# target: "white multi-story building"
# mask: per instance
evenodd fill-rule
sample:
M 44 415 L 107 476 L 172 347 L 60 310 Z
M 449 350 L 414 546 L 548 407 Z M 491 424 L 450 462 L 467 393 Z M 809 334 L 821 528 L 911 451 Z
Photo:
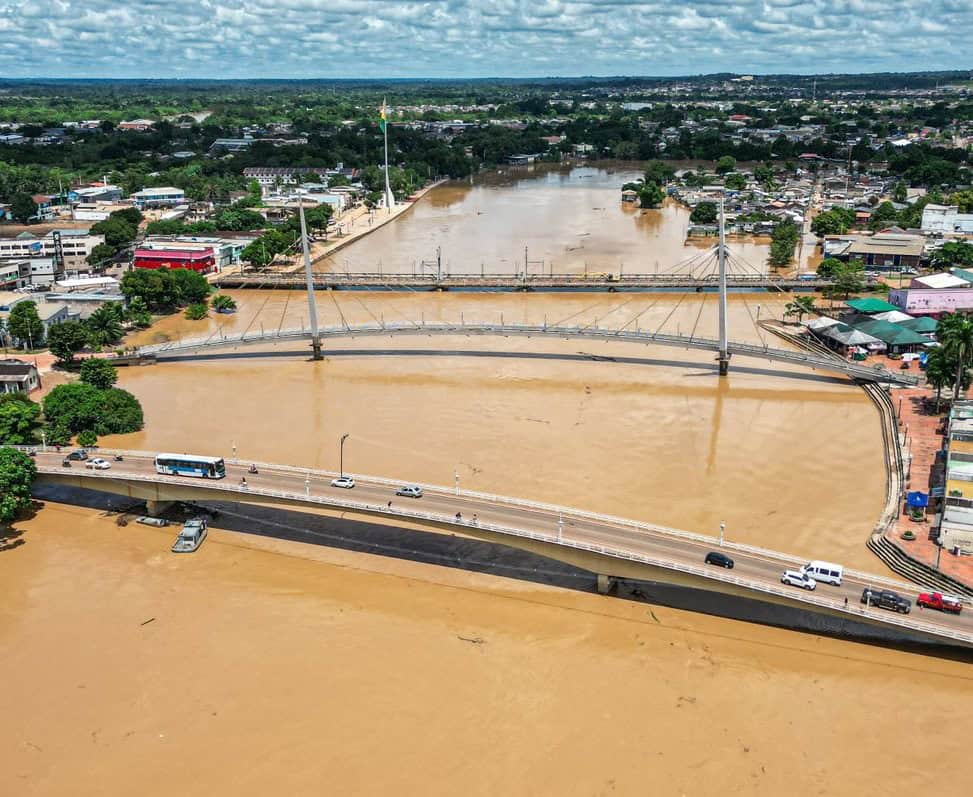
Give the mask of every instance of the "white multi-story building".
M 923 209 L 921 228 L 924 232 L 939 233 L 954 233 L 973 234 L 973 214 L 960 214 L 957 205 L 946 205 L 928 204 Z
M 96 245 L 104 243 L 104 235 L 91 235 L 87 229 L 63 229 L 52 231 L 39 238 L 28 232 L 24 232 L 14 238 L 0 239 L 0 260 L 57 257 L 57 241 L 59 237 L 61 252 L 63 256 L 63 265 L 65 270 L 90 271 L 86 261 Z
M 151 187 L 131 194 L 130 198 L 138 208 L 182 205 L 186 203 L 185 191 L 174 187 Z

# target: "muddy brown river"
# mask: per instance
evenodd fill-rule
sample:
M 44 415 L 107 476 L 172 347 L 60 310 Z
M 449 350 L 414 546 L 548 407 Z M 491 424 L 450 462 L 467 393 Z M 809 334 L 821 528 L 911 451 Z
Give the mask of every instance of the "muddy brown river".
M 965 795 L 959 763 L 972 730 L 973 676 L 968 663 L 777 629 L 489 575 L 216 529 L 197 554 L 180 558 L 168 553 L 175 530 L 119 525 L 100 510 L 49 503 L 0 543 L 0 750 L 0 794 L 292 795 L 347 794 L 776 795 L 797 790 L 830 795 Z M 326 342 L 326 360 L 311 364 L 300 344 L 268 346 L 259 358 L 237 356 L 124 370 L 120 380 L 146 407 L 145 431 L 102 441 L 105 445 L 209 453 L 245 459 L 337 468 L 339 436 L 346 433 L 345 468 L 349 471 L 445 484 L 578 506 L 715 535 L 725 520 L 728 538 L 879 571 L 863 542 L 883 507 L 884 480 L 878 415 L 861 391 L 831 376 L 735 358 L 728 379 L 718 380 L 711 354 L 617 343 L 410 337 Z M 324 325 L 411 320 L 560 322 L 716 335 L 716 304 L 713 296 L 336 293 L 317 296 Z M 559 173 L 520 184 L 475 186 L 450 205 L 433 193 L 403 218 L 339 253 L 367 264 L 378 250 L 397 257 L 383 236 L 415 236 L 424 215 L 455 213 L 457 227 L 470 230 L 507 201 L 525 203 L 505 217 L 514 228 L 500 245 L 496 227 L 475 233 L 496 259 L 517 257 L 519 232 L 534 232 L 528 248 L 577 269 L 589 255 L 603 270 L 625 255 L 601 243 L 579 256 L 562 250 L 567 228 L 598 235 L 593 200 Z M 307 324 L 307 304 L 298 292 L 234 292 L 239 312 L 195 322 L 171 316 L 135 337 L 135 343 Z M 780 317 L 786 297 L 763 294 L 730 298 L 731 338 L 760 342 L 756 318 Z M 458 268 L 464 237 L 449 222 L 428 238 Z M 675 240 L 657 244 L 662 262 L 683 252 Z M 238 528 L 258 524 L 242 507 Z M 408 257 L 426 257 L 426 243 L 408 250 Z

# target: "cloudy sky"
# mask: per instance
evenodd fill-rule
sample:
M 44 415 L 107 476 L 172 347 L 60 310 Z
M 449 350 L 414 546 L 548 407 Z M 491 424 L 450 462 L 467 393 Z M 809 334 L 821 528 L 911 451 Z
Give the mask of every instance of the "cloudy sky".
M 472 77 L 483 76 L 674 75 L 714 72 L 825 72 L 900 71 L 973 67 L 973 0 L 711 0 L 640 2 L 636 0 L 428 0 L 268 0 L 256 3 L 217 0 L 0 0 L 0 76 L 107 77 Z

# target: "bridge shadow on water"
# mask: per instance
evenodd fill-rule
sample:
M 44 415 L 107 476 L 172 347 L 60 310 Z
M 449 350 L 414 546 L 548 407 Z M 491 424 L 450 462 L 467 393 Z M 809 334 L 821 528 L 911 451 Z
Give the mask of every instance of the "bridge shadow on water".
M 383 524 L 231 502 L 204 502 L 174 506 L 166 516 L 176 524 L 195 513 L 205 512 L 211 516 L 211 528 L 451 568 L 588 593 L 597 592 L 595 573 L 515 548 L 458 536 L 395 527 Z M 615 598 L 796 631 L 973 663 L 973 650 L 917 641 L 896 631 L 747 598 L 662 583 L 630 579 L 617 579 L 610 594 Z M 40 483 L 35 486 L 35 498 L 97 509 L 115 515 L 144 512 L 144 504 L 104 492 Z M 650 609 L 648 622 L 657 622 Z
M 347 349 L 325 349 L 321 352 L 326 358 L 383 357 L 452 357 L 562 361 L 573 362 L 607 362 L 632 365 L 680 368 L 699 372 L 693 376 L 709 376 L 718 375 L 717 363 L 696 362 L 666 358 L 653 358 L 595 354 L 584 352 L 571 353 L 517 352 L 493 350 L 384 348 L 380 349 L 363 348 Z M 159 362 L 194 362 L 273 358 L 308 358 L 309 352 L 303 348 L 254 352 L 250 351 L 237 351 L 166 356 L 160 356 Z M 854 385 L 848 378 L 798 370 L 786 370 L 740 365 L 738 359 L 731 364 L 731 372 L 751 374 L 818 383 Z

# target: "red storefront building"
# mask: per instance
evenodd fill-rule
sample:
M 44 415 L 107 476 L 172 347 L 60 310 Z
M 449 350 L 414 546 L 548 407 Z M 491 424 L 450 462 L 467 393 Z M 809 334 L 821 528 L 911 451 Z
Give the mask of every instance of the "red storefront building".
M 133 263 L 135 268 L 157 269 L 162 268 L 183 268 L 205 273 L 212 271 L 215 267 L 215 257 L 212 249 L 188 250 L 164 249 L 135 249 Z

